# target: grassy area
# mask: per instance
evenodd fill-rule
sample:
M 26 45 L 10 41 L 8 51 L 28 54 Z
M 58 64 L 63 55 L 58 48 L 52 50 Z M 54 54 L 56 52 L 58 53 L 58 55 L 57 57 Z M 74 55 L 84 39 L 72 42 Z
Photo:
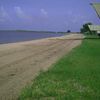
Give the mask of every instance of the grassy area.
M 98 35 L 94 34 L 95 35 L 86 35 L 86 38 L 89 39 L 99 39 L 100 37 Z
M 33 82 L 32 86 L 28 87 L 23 90 L 21 96 L 20 94 L 19 100 L 100 100 L 100 40 L 98 39 L 85 39 L 82 44 L 82 45 L 72 50 L 72 52 L 65 56 L 61 59 L 55 64 L 53 66 L 49 71 L 41 73 Z

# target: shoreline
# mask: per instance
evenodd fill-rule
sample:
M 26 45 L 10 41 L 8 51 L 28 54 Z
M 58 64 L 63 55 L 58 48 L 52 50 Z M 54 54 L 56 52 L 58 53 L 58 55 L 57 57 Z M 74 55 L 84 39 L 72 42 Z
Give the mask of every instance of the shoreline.
M 43 38 L 30 40 L 21 41 L 15 42 L 1 43 L 0 42 L 0 46 L 3 45 L 16 44 L 22 44 L 27 43 L 31 43 L 35 41 L 39 41 L 51 39 L 75 39 L 80 38 L 81 39 L 85 37 L 81 35 L 83 34 L 75 33 L 77 34 L 73 33 L 75 34 L 72 33 L 70 34 L 68 34 L 63 36 L 51 37 Z M 77 38 L 77 36 L 78 36 L 78 37 Z
M 70 34 L 58 37 L 52 37 L 39 39 L 27 41 L 17 42 L 13 43 L 1 44 L 0 45 L 0 51 L 7 49 L 16 48 L 26 45 L 37 44 L 41 42 L 41 44 L 48 41 L 49 42 L 50 40 L 54 40 L 58 39 L 56 40 L 65 39 L 82 39 L 86 36 L 83 36 L 83 34 L 79 34 L 75 33 L 77 34 Z
M 30 32 L 26 32 L 26 33 L 25 32 L 22 34 L 22 32 L 19 32 L 17 33 L 17 32 L 14 33 L 14 32 L 11 32 L 11 33 L 10 32 L 7 33 L 5 32 L 4 33 L 0 33 L 0 44 L 16 43 L 16 42 L 31 41 L 31 40 L 45 39 L 45 38 L 57 37 L 58 36 L 60 37 L 60 36 L 63 36 L 68 34 L 62 34 L 62 33 L 44 33 L 44 34 L 41 34 L 41 33 L 34 33 L 34 32 L 31 35 Z M 20 34 L 19 34 L 20 33 Z
M 48 39 L 55 38 L 59 38 L 57 37 L 48 37 L 44 38 L 36 39 L 30 40 L 20 41 L 14 42 L 2 43 L 0 43 L 0 45 L 5 45 L 14 44 L 18 44 L 16 43 L 20 44 L 29 43 L 36 41 L 47 40 Z M 58 36 L 61 37 L 63 36 Z

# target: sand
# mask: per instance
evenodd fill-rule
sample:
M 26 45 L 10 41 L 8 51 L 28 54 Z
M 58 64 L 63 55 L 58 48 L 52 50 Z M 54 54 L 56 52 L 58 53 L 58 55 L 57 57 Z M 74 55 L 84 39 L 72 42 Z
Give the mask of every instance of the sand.
M 82 40 L 85 37 L 81 34 L 71 34 L 69 35 L 68 35 L 60 37 L 49 38 L 37 40 L 22 42 L 17 43 L 1 44 L 0 47 L 0 100 L 16 100 L 18 97 L 22 89 L 26 86 L 30 84 L 31 84 L 32 80 L 38 75 L 41 70 L 44 71 L 48 70 L 48 68 L 60 58 L 71 50 L 75 47 L 81 44 Z

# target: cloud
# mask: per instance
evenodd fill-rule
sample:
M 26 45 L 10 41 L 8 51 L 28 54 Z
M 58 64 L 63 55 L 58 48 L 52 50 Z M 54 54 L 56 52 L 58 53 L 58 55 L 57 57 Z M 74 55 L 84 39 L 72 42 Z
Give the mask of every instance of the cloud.
M 26 19 L 28 17 L 21 8 L 22 7 L 14 7 L 16 15 L 17 15 L 17 17 L 21 18 L 25 18 Z
M 48 13 L 45 9 L 41 8 L 43 9 L 40 9 L 41 13 L 44 17 L 48 17 Z
M 26 24 L 32 24 L 33 22 L 33 17 L 26 13 L 26 11 L 25 13 L 21 7 L 17 6 L 18 7 L 14 7 L 16 15 L 17 15 L 17 17 L 21 19 L 21 21 L 25 23 Z
M 11 20 L 8 14 L 2 5 L 0 8 L 0 22 L 10 21 Z

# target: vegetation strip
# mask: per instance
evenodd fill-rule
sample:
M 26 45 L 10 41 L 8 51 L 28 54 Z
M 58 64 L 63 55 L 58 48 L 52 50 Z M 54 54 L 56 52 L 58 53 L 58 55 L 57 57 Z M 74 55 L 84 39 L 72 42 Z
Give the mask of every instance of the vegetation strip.
M 67 55 L 66 55 L 53 65 L 53 67 L 46 72 L 41 72 L 39 76 L 34 80 L 32 86 L 28 87 L 25 88 L 22 92 L 19 98 L 19 100 L 100 100 L 100 39 L 94 39 L 90 38 L 92 39 L 85 39 L 82 44 L 78 47 L 74 49 Z

